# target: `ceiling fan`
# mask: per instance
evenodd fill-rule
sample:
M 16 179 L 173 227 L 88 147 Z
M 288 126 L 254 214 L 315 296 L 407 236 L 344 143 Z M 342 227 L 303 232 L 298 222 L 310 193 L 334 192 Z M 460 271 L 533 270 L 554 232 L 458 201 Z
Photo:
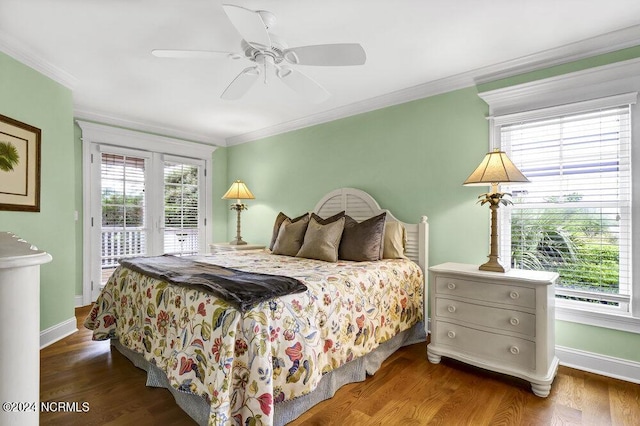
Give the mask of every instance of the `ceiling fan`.
M 221 94 L 221 99 L 232 100 L 242 98 L 262 74 L 266 84 L 268 73 L 273 72 L 275 76 L 292 89 L 312 102 L 322 102 L 330 96 L 325 88 L 306 75 L 289 65 L 343 66 L 363 65 L 366 61 L 366 53 L 360 44 L 354 43 L 327 44 L 296 47 L 290 48 L 276 35 L 268 31 L 275 25 L 276 18 L 273 13 L 262 10 L 255 11 L 237 5 L 223 4 L 224 11 L 241 36 L 241 52 L 234 52 L 199 50 L 171 50 L 163 49 L 151 51 L 154 56 L 166 58 L 212 58 L 224 53 L 231 59 L 245 58 L 255 64 L 242 70 Z

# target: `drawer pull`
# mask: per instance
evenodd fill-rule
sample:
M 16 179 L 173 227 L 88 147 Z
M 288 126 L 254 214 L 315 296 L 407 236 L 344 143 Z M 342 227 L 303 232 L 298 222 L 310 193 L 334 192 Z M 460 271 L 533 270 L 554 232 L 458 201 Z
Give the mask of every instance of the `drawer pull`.
M 510 348 L 510 352 L 515 355 L 519 354 L 520 351 L 518 347 L 516 346 L 511 346 Z
M 451 282 L 447 284 L 447 288 L 451 290 L 454 290 L 456 287 L 455 283 Z
M 515 326 L 519 325 L 519 321 L 520 322 L 518 318 L 514 317 L 510 319 L 510 324 L 514 326 Z
M 448 312 L 452 313 L 456 312 L 456 307 L 452 305 L 449 305 L 447 309 L 448 311 Z
M 454 339 L 456 337 L 456 333 L 453 331 L 449 331 L 447 334 L 448 337 L 452 339 Z
M 511 299 L 516 300 L 520 297 L 519 293 L 515 291 L 511 291 L 510 296 Z

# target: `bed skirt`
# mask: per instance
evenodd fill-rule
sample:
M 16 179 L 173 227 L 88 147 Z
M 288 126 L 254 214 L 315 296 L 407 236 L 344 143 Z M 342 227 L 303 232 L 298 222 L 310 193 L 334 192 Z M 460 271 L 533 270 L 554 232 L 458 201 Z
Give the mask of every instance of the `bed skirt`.
M 346 384 L 364 381 L 367 375 L 373 375 L 380 367 L 382 362 L 401 347 L 426 341 L 424 324 L 420 322 L 409 329 L 397 335 L 368 354 L 344 365 L 337 370 L 325 374 L 314 391 L 304 396 L 276 404 L 274 408 L 274 426 L 283 425 L 294 420 L 315 405 L 332 397 L 339 388 Z M 149 362 L 141 355 L 125 347 L 116 339 L 112 339 L 111 344 L 137 367 L 147 371 L 147 386 L 156 387 L 164 387 L 172 393 L 178 405 L 184 411 L 200 425 L 208 425 L 210 407 L 202 397 L 179 391 L 171 386 L 164 372 Z

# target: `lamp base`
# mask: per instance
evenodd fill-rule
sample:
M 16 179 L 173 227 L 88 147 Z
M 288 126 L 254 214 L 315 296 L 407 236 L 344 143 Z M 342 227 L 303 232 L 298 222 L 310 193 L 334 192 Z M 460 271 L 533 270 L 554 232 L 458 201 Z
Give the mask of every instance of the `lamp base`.
M 241 238 L 237 238 L 237 239 L 230 242 L 229 241 L 229 245 L 247 245 L 247 242 L 243 241 Z
M 499 263 L 497 257 L 491 256 L 489 256 L 490 260 L 485 263 L 479 266 L 479 270 L 498 272 L 502 273 L 506 272 L 510 269 L 505 267 Z

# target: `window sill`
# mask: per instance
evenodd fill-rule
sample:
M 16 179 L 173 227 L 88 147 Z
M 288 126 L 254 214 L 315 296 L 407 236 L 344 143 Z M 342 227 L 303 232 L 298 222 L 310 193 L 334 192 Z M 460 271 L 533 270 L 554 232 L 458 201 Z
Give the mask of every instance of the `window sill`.
M 594 311 L 589 311 L 560 303 L 557 300 L 555 309 L 556 313 L 555 318 L 558 320 L 577 323 L 594 326 L 635 333 L 640 334 L 640 318 L 636 318 L 631 316 L 608 312 Z

